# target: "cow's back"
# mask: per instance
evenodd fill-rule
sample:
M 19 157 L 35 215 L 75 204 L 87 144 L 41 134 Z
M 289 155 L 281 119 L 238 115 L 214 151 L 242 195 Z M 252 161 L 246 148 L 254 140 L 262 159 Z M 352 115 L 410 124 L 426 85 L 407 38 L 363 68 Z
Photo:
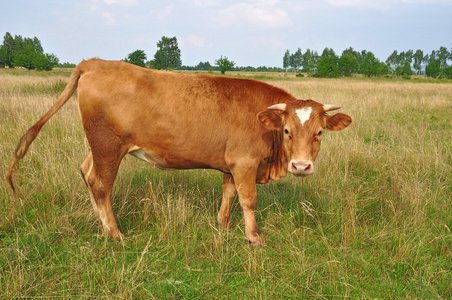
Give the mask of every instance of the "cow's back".
M 279 89 L 258 81 L 206 75 L 190 75 L 172 72 L 145 69 L 123 62 L 113 62 L 98 60 L 90 60 L 80 64 L 83 74 L 79 82 L 79 103 L 83 122 L 96 120 L 114 128 L 115 133 L 130 144 L 131 149 L 140 148 L 161 162 L 161 168 L 214 168 L 227 171 L 227 165 L 225 158 L 230 150 L 235 153 L 248 152 L 253 148 L 253 156 L 265 155 L 266 147 L 269 143 L 262 140 L 266 130 L 257 120 L 257 114 L 272 104 L 289 101 L 294 99 L 283 91 Z

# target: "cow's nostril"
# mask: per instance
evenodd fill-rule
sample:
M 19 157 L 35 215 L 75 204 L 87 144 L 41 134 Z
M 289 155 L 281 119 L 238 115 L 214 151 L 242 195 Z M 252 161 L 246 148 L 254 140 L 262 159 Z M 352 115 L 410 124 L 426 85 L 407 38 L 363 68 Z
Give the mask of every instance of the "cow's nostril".
M 292 163 L 292 165 L 294 169 L 294 170 L 298 170 L 309 171 L 311 168 L 311 164 L 302 164 Z
M 296 175 L 309 175 L 313 173 L 314 169 L 313 163 L 310 161 L 299 161 L 297 162 L 292 162 L 291 164 L 291 168 L 290 172 Z

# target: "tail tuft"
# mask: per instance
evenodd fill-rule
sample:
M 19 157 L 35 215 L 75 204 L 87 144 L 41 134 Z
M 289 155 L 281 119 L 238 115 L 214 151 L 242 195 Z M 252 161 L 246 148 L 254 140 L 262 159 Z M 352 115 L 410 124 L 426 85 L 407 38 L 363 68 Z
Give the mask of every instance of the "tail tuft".
M 17 196 L 16 191 L 14 186 L 13 181 L 12 175 L 14 171 L 18 169 L 18 160 L 16 156 L 16 154 L 13 159 L 5 176 L 13 192 L 13 194 L 15 197 Z

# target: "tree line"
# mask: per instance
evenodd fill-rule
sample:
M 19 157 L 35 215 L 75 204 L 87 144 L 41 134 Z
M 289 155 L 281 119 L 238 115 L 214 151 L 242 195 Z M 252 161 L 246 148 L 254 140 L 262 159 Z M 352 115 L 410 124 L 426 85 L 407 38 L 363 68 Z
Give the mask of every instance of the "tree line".
M 448 64 L 452 59 L 452 47 L 450 53 L 446 47 L 442 47 L 438 50 L 433 50 L 430 54 L 426 54 L 420 49 L 416 51 L 411 50 L 399 52 L 395 49 L 385 62 L 380 61 L 371 51 L 356 51 L 351 47 L 344 50 L 340 56 L 336 55 L 333 49 L 326 47 L 320 55 L 315 51 L 308 48 L 304 54 L 299 47 L 292 55 L 287 49 L 283 57 L 283 67 L 286 73 L 289 69 L 294 72 L 305 72 L 317 77 L 327 77 L 350 76 L 353 74 L 362 74 L 368 76 L 374 76 L 390 74 L 407 77 L 424 72 L 428 77 L 452 78 L 452 66 Z
M 8 31 L 4 37 L 3 43 L 0 47 L 0 62 L 4 65 L 10 67 L 24 67 L 28 69 L 49 70 L 59 64 L 58 58 L 53 54 L 45 53 L 40 41 L 37 37 L 29 38 L 24 38 L 19 35 L 12 36 Z
M 144 67 L 147 66 L 154 69 L 162 69 L 169 70 L 167 69 L 190 70 L 217 70 L 224 74 L 225 72 L 234 68 L 235 64 L 236 63 L 226 57 L 220 56 L 220 58 L 214 61 L 216 66 L 212 66 L 209 62 L 200 62 L 196 67 L 183 66 L 181 59 L 181 52 L 178 46 L 177 37 L 171 37 L 171 38 L 163 36 L 160 41 L 157 42 L 157 50 L 153 59 L 146 62 L 147 56 L 143 50 L 137 50 L 129 54 L 127 58 L 124 59 L 124 61 Z
M 283 68 L 262 66 L 257 68 L 249 66 L 245 67 L 239 67 L 231 60 L 224 56 L 220 56 L 212 66 L 208 61 L 201 62 L 194 66 L 182 65 L 181 52 L 176 37 L 169 37 L 163 36 L 157 43 L 157 50 L 152 59 L 148 61 L 144 50 L 137 50 L 131 53 L 123 60 L 140 66 L 156 69 L 175 70 L 194 70 L 219 71 L 223 74 L 227 71 L 251 71 L 274 72 L 286 72 L 307 73 L 311 76 L 320 77 L 327 77 L 350 76 L 354 74 L 362 74 L 368 76 L 374 76 L 390 74 L 408 77 L 412 75 L 424 73 L 429 77 L 452 78 L 452 53 L 445 46 L 428 54 L 419 49 L 415 51 L 411 50 L 400 52 L 396 50 L 383 62 L 378 59 L 372 52 L 367 50 L 357 51 L 350 47 L 345 49 L 339 57 L 332 48 L 325 48 L 320 56 L 317 51 L 308 49 L 303 53 L 300 47 L 292 55 L 289 50 L 285 51 L 283 58 Z M 56 55 L 45 53 L 40 41 L 37 37 L 29 38 L 18 35 L 13 36 L 7 31 L 0 47 L 0 63 L 11 68 L 16 67 L 24 67 L 28 69 L 50 70 L 54 67 L 75 67 L 75 64 L 67 63 L 60 64 Z

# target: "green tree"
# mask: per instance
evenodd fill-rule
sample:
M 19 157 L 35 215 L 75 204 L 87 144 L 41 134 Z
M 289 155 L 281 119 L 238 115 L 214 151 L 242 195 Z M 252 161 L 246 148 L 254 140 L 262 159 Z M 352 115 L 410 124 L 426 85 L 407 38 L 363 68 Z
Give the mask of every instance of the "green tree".
M 358 62 L 360 62 L 362 58 L 361 57 L 361 53 L 358 51 L 356 51 L 352 48 L 354 47 L 350 47 L 346 49 L 342 52 L 342 56 L 343 55 L 347 53 L 349 53 L 352 54 L 356 59 L 357 57 Z
M 290 55 L 291 57 L 289 50 L 286 50 L 286 51 L 283 58 L 283 69 L 284 67 L 286 74 L 287 72 L 288 67 L 289 69 L 290 63 Z
M 430 59 L 430 60 L 426 67 L 425 72 L 427 76 L 436 78 L 437 77 L 439 76 L 441 72 L 441 68 L 440 61 L 437 59 Z
M 64 62 L 66 63 L 60 63 L 59 62 L 58 67 L 63 68 L 75 68 L 76 66 L 76 64 L 68 62 Z
M 235 66 L 235 62 L 231 61 L 226 57 L 221 56 L 219 59 L 215 60 L 215 66 L 216 64 L 219 68 L 222 74 L 225 74 L 225 72 L 231 69 Z
M 366 51 L 368 50 L 361 50 L 363 51 L 359 52 L 359 57 L 360 67 L 361 65 L 361 64 L 366 56 L 368 52 Z
M 302 61 L 303 70 L 309 73 L 312 73 L 317 67 L 317 62 L 319 58 L 317 51 L 312 50 L 312 51 L 308 48 L 304 54 L 303 55 L 303 63 Z
M 48 71 L 52 70 L 55 66 L 59 65 L 59 59 L 54 54 L 50 54 L 46 53 L 48 54 L 38 54 L 35 60 L 35 68 L 39 70 L 43 70 Z
M 31 42 L 33 45 L 33 47 L 37 53 L 44 53 L 44 50 L 39 39 L 36 37 L 34 37 L 31 41 Z
M 6 62 L 7 58 L 7 49 L 4 47 L 0 46 L 0 62 L 3 68 L 6 64 L 7 66 Z
M 375 76 L 382 73 L 384 70 L 382 65 L 372 52 L 367 52 L 366 50 L 366 53 L 360 65 L 360 73 L 369 76 L 367 77 L 374 76 Z
M 431 54 L 426 54 L 424 58 L 424 60 L 428 65 L 431 62 L 435 60 L 437 60 L 437 52 L 436 50 L 432 50 Z
M 408 50 L 408 51 L 400 53 L 400 57 L 399 62 L 400 60 L 400 65 L 405 65 L 405 62 L 409 62 L 411 64 L 413 57 L 413 50 Z
M 298 48 L 296 52 L 293 54 L 292 59 L 292 65 L 295 70 L 296 73 L 298 70 L 302 65 L 303 61 L 303 57 L 302 53 L 301 48 Z
M 414 63 L 413 62 L 413 67 L 416 71 L 417 74 L 420 74 L 421 70 L 421 65 L 424 59 L 424 55 L 422 50 L 418 49 L 413 55 Z
M 354 73 L 357 73 L 359 69 L 359 62 L 357 57 L 355 56 L 350 52 L 347 52 L 345 50 L 339 59 L 338 65 L 339 67 L 339 72 L 346 76 L 349 76 Z
M 386 63 L 394 70 L 398 67 L 400 62 L 399 61 L 399 55 L 397 50 L 394 50 L 391 55 L 387 58 Z
M 28 69 L 35 69 L 36 61 L 38 54 L 33 48 L 31 45 L 26 46 L 28 47 L 24 47 L 19 50 L 16 50 L 14 54 L 13 63 L 14 66 L 19 66 L 24 67 Z
M 439 51 L 435 52 L 438 54 L 436 55 L 440 65 L 440 69 L 441 67 L 443 69 L 447 67 L 447 60 L 449 60 L 451 55 L 451 54 L 446 47 L 440 47 Z
M 332 48 L 325 48 L 317 63 L 317 71 L 316 76 L 321 77 L 337 77 L 339 73 L 339 69 L 338 65 L 339 59 Z
M 178 46 L 177 38 L 175 37 L 170 38 L 163 36 L 161 40 L 157 44 L 158 49 L 154 56 L 153 67 L 157 69 L 166 69 L 164 70 L 172 69 L 176 69 L 182 65 L 181 58 L 181 52 Z
M 0 61 L 3 61 L 9 67 L 21 66 L 29 69 L 50 70 L 58 63 L 58 58 L 53 54 L 45 54 L 40 41 L 37 37 L 31 38 L 23 38 L 19 35 L 17 35 L 13 38 L 11 34 L 7 32 L 4 37 L 3 43 L 0 47 Z
M 387 64 L 383 62 L 378 61 L 377 71 L 377 75 L 389 74 L 390 72 L 390 66 Z
M 447 66 L 449 67 L 444 68 L 443 73 L 444 76 L 450 79 L 452 79 L 452 66 Z
M 409 61 L 405 61 L 403 65 L 398 66 L 396 69 L 396 74 L 400 76 L 409 76 L 413 75 L 413 71 L 412 71 L 410 62 Z
M 128 57 L 124 60 L 127 62 L 143 67 L 145 67 L 145 62 L 147 58 L 147 57 L 144 51 L 142 50 L 136 50 L 128 55 Z
M 208 61 L 204 62 L 201 62 L 193 68 L 196 70 L 210 70 L 212 67 Z
M 11 34 L 7 32 L 4 37 L 3 43 L 0 47 L 0 61 L 2 61 L 5 65 L 9 67 L 13 67 L 14 52 L 15 48 L 15 43 L 14 39 Z

